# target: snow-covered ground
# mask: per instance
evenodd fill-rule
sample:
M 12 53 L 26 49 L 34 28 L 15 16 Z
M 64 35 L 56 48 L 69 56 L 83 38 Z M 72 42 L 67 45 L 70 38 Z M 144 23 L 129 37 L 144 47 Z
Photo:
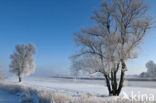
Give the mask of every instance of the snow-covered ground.
M 108 95 L 108 93 L 107 89 L 103 80 L 97 81 L 99 80 L 74 80 L 70 79 L 52 78 L 28 78 L 24 80 L 24 83 L 32 87 L 43 89 L 54 91 L 67 93 L 74 92 L 78 93 L 79 92 L 86 92 L 95 93 L 99 94 Z M 124 87 L 123 90 L 124 91 L 130 94 L 133 90 L 136 94 L 137 93 L 139 92 L 143 94 L 145 93 L 149 94 L 151 93 L 155 95 L 156 97 L 156 82 L 140 82 L 142 85 L 143 86 L 139 85 L 139 81 L 132 81 L 134 82 L 130 82 L 124 83 L 128 85 Z M 145 84 L 149 84 L 149 88 L 147 85 Z
M 52 78 L 28 78 L 24 80 L 24 83 L 30 86 L 31 87 L 49 91 L 54 92 L 67 94 L 72 96 L 77 97 L 84 93 L 91 94 L 101 97 L 103 97 L 108 96 L 108 92 L 104 82 L 102 79 L 102 81 L 94 80 L 74 80 L 70 79 Z M 140 81 L 142 82 L 136 81 L 134 81 L 128 82 L 126 80 L 125 85 L 128 85 L 123 88 L 121 95 L 122 96 L 126 94 L 127 95 L 131 97 L 134 95 L 137 95 L 138 97 L 138 98 L 144 95 L 147 95 L 148 99 L 151 95 L 154 96 L 155 101 L 156 99 L 156 82 L 150 82 L 144 81 L 146 82 Z
M 46 91 L 50 93 L 58 93 L 67 95 L 73 97 L 82 97 L 83 93 L 84 94 L 88 96 L 94 96 L 100 98 L 110 98 L 112 97 L 108 97 L 108 92 L 103 80 L 102 81 L 96 80 L 74 80 L 70 79 L 54 78 L 34 78 L 30 77 L 32 78 L 26 78 L 23 80 L 23 84 L 31 88 L 43 91 Z M 126 82 L 127 86 L 124 87 L 120 96 L 121 97 L 132 99 L 132 98 L 135 100 L 141 100 L 145 101 L 144 103 L 146 103 L 146 101 L 147 100 L 153 100 L 153 98 L 156 102 L 156 91 L 155 82 L 143 82 L 143 81 L 139 83 L 139 81 L 135 81 L 131 82 Z M 6 80 L 9 81 L 14 82 L 16 85 L 15 79 L 9 79 L 11 80 Z M 140 85 L 141 83 L 142 85 L 142 86 Z M 8 102 L 7 102 L 5 103 L 10 103 Z M 149 103 L 148 101 L 147 103 Z M 148 84 L 150 85 L 147 85 Z
M 19 103 L 19 97 L 15 95 L 10 94 L 4 91 L 0 90 L 0 103 Z

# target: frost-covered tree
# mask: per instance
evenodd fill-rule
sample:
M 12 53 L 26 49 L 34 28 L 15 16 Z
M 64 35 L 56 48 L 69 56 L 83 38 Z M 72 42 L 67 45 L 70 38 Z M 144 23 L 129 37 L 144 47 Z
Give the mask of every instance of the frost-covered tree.
M 71 69 L 70 67 L 70 71 L 73 77 L 74 75 L 75 79 L 77 79 L 80 73 L 81 69 L 80 65 L 81 67 L 80 61 L 74 61 L 72 64 Z
M 147 73 L 150 75 L 148 76 L 152 76 L 156 77 L 156 64 L 152 61 L 150 61 L 146 63 Z
M 94 73 L 99 72 L 103 74 L 105 78 L 108 89 L 110 95 L 119 95 L 123 86 L 124 80 L 125 71 L 127 71 L 127 67 L 126 64 L 127 60 L 132 59 L 137 57 L 137 53 L 136 51 L 142 42 L 144 38 L 147 33 L 147 30 L 151 28 L 151 19 L 148 14 L 148 8 L 146 4 L 143 0 L 114 0 L 110 1 L 104 1 L 101 5 L 101 9 L 99 10 L 94 10 L 94 15 L 90 18 L 96 21 L 96 25 L 92 27 L 84 28 L 79 32 L 75 33 L 74 38 L 75 43 L 81 48 L 79 48 L 80 52 L 72 56 L 72 61 L 76 61 L 79 60 L 81 66 L 79 66 L 81 70 L 86 70 L 90 73 Z M 117 81 L 117 75 L 118 71 L 120 75 L 119 81 Z
M 33 57 L 36 53 L 36 49 L 34 45 L 35 44 L 30 44 L 26 45 L 26 44 L 19 45 L 20 44 L 16 45 L 15 50 L 15 51 L 11 56 L 10 72 L 18 76 L 19 78 L 19 82 L 23 81 L 22 80 L 23 76 L 31 74 L 33 71 L 34 73 L 35 68 L 35 64 L 34 57 Z

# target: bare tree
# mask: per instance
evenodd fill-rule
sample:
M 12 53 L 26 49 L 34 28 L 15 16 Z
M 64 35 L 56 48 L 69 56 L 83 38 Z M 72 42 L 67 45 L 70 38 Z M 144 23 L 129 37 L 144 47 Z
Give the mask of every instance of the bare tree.
M 16 48 L 15 52 L 11 55 L 11 61 L 10 68 L 10 72 L 18 76 L 19 78 L 19 82 L 21 82 L 23 77 L 23 76 L 28 75 L 33 72 L 34 72 L 35 68 L 35 64 L 34 57 L 33 57 L 36 53 L 36 49 L 34 45 L 32 44 L 27 44 L 29 45 L 23 44 L 21 45 L 17 44 L 15 48 Z
M 106 82 L 109 92 L 110 95 L 119 95 L 123 86 L 124 80 L 125 71 L 127 71 L 126 62 L 127 60 L 132 59 L 137 57 L 137 53 L 136 51 L 137 49 L 140 45 L 146 34 L 147 30 L 151 28 L 151 18 L 149 17 L 147 12 L 148 8 L 146 4 L 145 4 L 143 0 L 113 0 L 110 2 L 104 1 L 101 5 L 101 9 L 97 11 L 97 10 L 94 11 L 94 15 L 90 18 L 96 21 L 96 25 L 92 27 L 84 28 L 79 32 L 75 33 L 75 37 L 74 40 L 77 45 L 81 47 L 80 52 L 73 56 L 72 55 L 73 59 L 78 59 L 78 57 L 81 62 L 86 56 L 89 60 L 85 59 L 84 63 L 88 65 L 83 65 L 81 69 L 86 68 L 91 73 L 99 72 L 103 74 L 106 80 Z M 120 77 L 118 82 L 117 80 L 117 76 L 116 76 L 119 71 L 120 71 Z M 90 63 L 87 62 L 90 61 Z

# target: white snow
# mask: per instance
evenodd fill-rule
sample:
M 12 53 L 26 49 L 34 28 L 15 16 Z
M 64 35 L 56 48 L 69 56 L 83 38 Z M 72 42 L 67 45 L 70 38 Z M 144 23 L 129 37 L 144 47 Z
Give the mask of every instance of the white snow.
M 104 83 L 104 81 L 90 80 L 75 80 L 69 79 L 51 78 L 27 78 L 23 80 L 22 86 L 27 86 L 33 89 L 36 89 L 40 91 L 45 91 L 46 94 L 46 90 L 49 93 L 59 93 L 67 95 L 73 97 L 80 97 L 84 94 L 88 96 L 95 96 L 99 98 L 104 98 L 110 100 L 114 99 L 112 97 L 108 97 L 108 93 L 107 88 Z M 145 95 L 149 96 L 153 95 L 154 96 L 154 100 L 156 100 L 156 86 L 154 89 L 155 82 L 150 82 L 150 84 L 152 88 L 145 86 L 147 87 L 136 86 L 126 86 L 124 87 L 120 96 L 120 97 L 124 96 L 124 92 L 125 93 L 130 97 L 133 95 L 131 94 L 142 96 L 140 95 Z M 11 81 L 11 84 L 13 81 L 13 84 L 17 84 L 18 83 L 14 81 L 16 80 L 8 80 L 6 81 L 9 82 Z M 22 97 L 20 93 L 20 95 L 18 98 L 17 96 L 13 97 L 13 98 L 17 98 L 16 100 L 20 97 Z M 37 97 L 34 95 L 33 99 L 34 98 L 36 98 L 36 100 L 34 101 L 37 101 Z M 6 95 L 4 95 L 4 99 L 9 97 L 6 98 Z M 27 98 L 31 100 L 31 97 L 30 99 L 29 96 Z M 12 98 L 11 94 L 9 98 Z M 9 103 L 11 102 L 7 102 L 5 103 Z M 144 82 L 147 83 L 149 82 Z M 25 98 L 25 93 L 24 96 Z M 24 100 L 23 98 L 22 100 Z M 13 103 L 12 101 L 11 103 Z M 35 102 L 37 103 L 39 102 Z
M 43 90 L 52 91 L 50 92 L 64 93 L 73 96 L 78 96 L 82 93 L 90 93 L 95 94 L 101 96 L 108 96 L 108 94 L 107 87 L 104 85 L 104 81 L 101 81 L 103 84 L 96 81 L 88 80 L 74 80 L 51 78 L 42 78 L 44 79 L 38 78 L 29 78 L 27 79 L 23 82 L 31 87 L 36 88 Z M 155 96 L 155 100 L 156 98 L 156 86 L 155 88 L 145 87 L 126 86 L 125 86 L 122 91 L 121 96 L 124 91 L 127 95 L 131 96 L 133 92 L 133 94 L 142 95 L 147 94 L 147 95 L 151 94 Z M 151 82 L 151 87 L 153 87 L 152 84 Z M 155 85 L 154 81 L 153 84 Z

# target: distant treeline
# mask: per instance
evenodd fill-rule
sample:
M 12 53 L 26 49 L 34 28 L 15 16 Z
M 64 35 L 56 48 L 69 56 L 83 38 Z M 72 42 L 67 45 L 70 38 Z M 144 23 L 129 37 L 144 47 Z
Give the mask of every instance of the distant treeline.
M 70 77 L 67 77 L 63 76 L 65 77 L 61 76 L 63 77 L 57 76 L 53 76 L 50 78 L 56 78 L 69 79 L 73 79 L 86 80 L 105 80 L 105 78 L 99 77 L 101 78 L 97 77 L 93 77 L 95 78 L 89 77 L 80 77 L 74 78 L 76 77 L 72 77 L 68 76 Z M 125 80 L 130 81 L 156 81 L 156 78 L 139 78 L 135 77 L 137 78 L 125 78 Z

